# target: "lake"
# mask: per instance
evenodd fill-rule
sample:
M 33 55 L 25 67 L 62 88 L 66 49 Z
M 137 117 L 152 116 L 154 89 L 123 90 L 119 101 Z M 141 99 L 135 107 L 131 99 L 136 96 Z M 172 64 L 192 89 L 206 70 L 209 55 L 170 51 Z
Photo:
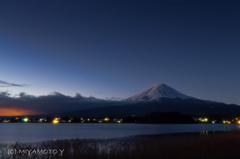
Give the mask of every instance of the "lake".
M 38 123 L 0 123 L 0 143 L 5 143 L 26 142 L 32 142 L 53 141 L 67 139 L 77 139 L 75 138 L 84 139 L 116 139 L 133 136 L 140 135 L 146 135 L 167 134 L 189 132 L 209 132 L 209 133 L 217 131 L 232 131 L 240 128 L 240 124 L 127 124 L 93 123 L 70 123 L 66 124 Z

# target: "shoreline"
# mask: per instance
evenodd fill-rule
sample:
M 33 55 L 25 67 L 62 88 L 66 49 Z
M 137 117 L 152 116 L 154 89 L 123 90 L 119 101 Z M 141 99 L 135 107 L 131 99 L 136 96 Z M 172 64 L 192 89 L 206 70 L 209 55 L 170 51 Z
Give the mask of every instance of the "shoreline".
M 135 140 L 131 137 L 118 139 L 100 140 L 98 143 L 97 140 L 76 140 L 60 140 L 56 142 L 49 141 L 53 144 L 45 143 L 37 146 L 35 145 L 26 145 L 19 143 L 13 145 L 9 145 L 1 147 L 2 153 L 0 153 L 0 158 L 22 158 L 23 156 L 27 159 L 33 158 L 38 159 L 43 158 L 56 159 L 54 158 L 65 159 L 74 158 L 97 159 L 110 159 L 112 158 L 117 159 L 132 158 L 143 159 L 147 158 L 152 159 L 160 158 L 167 159 L 172 158 L 189 159 L 196 158 L 202 159 L 209 158 L 213 159 L 238 158 L 240 142 L 240 131 L 215 131 L 206 134 L 208 135 L 201 135 L 201 133 L 184 133 L 145 135 L 141 135 L 135 136 L 135 139 L 142 139 L 140 140 Z M 9 154 L 7 149 L 21 151 L 21 153 Z M 59 153 L 50 154 L 53 150 Z M 46 154 L 42 153 L 46 150 Z M 112 143 L 108 141 L 115 141 Z

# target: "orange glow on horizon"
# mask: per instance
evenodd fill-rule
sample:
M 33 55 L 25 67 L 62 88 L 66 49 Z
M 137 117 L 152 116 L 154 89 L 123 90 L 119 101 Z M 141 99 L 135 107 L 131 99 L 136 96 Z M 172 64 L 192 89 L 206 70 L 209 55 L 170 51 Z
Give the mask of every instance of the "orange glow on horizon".
M 18 108 L 0 108 L 0 116 L 17 116 L 26 115 L 30 115 L 41 114 L 41 113 L 33 111 L 34 110 L 30 110 Z

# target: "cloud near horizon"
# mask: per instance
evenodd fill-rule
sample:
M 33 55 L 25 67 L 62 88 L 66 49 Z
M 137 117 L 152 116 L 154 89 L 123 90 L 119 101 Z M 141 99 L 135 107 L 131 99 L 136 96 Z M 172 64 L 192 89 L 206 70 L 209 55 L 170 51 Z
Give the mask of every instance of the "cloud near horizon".
M 81 110 L 94 108 L 108 106 L 118 105 L 122 101 L 110 100 L 98 99 L 92 96 L 88 97 L 84 97 L 80 94 L 78 93 L 73 97 L 64 95 L 58 92 L 54 92 L 48 95 L 41 96 L 37 96 L 29 95 L 23 92 L 19 93 L 16 97 L 11 97 L 11 94 L 10 94 L 6 91 L 2 92 L 0 92 L 0 116 L 6 116 L 29 115 L 40 114 L 51 113 L 55 113 L 64 112 L 77 111 Z
M 28 85 L 24 84 L 19 84 L 11 83 L 4 81 L 0 80 L 0 87 L 25 87 Z

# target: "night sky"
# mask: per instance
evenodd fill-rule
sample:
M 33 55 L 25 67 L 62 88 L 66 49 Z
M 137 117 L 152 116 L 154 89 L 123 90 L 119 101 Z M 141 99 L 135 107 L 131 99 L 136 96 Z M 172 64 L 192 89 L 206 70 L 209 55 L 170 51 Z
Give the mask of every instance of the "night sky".
M 86 97 L 92 96 L 103 99 L 112 97 L 127 98 L 148 88 L 157 83 L 163 83 L 187 95 L 202 99 L 228 103 L 240 104 L 240 1 L 223 1 L 219 0 L 195 1 L 163 0 L 147 1 L 115 0 L 27 0 L 0 0 L 0 91 L 9 93 L 16 98 L 21 91 L 33 96 L 46 95 L 56 91 L 68 96 L 74 96 L 77 92 Z

